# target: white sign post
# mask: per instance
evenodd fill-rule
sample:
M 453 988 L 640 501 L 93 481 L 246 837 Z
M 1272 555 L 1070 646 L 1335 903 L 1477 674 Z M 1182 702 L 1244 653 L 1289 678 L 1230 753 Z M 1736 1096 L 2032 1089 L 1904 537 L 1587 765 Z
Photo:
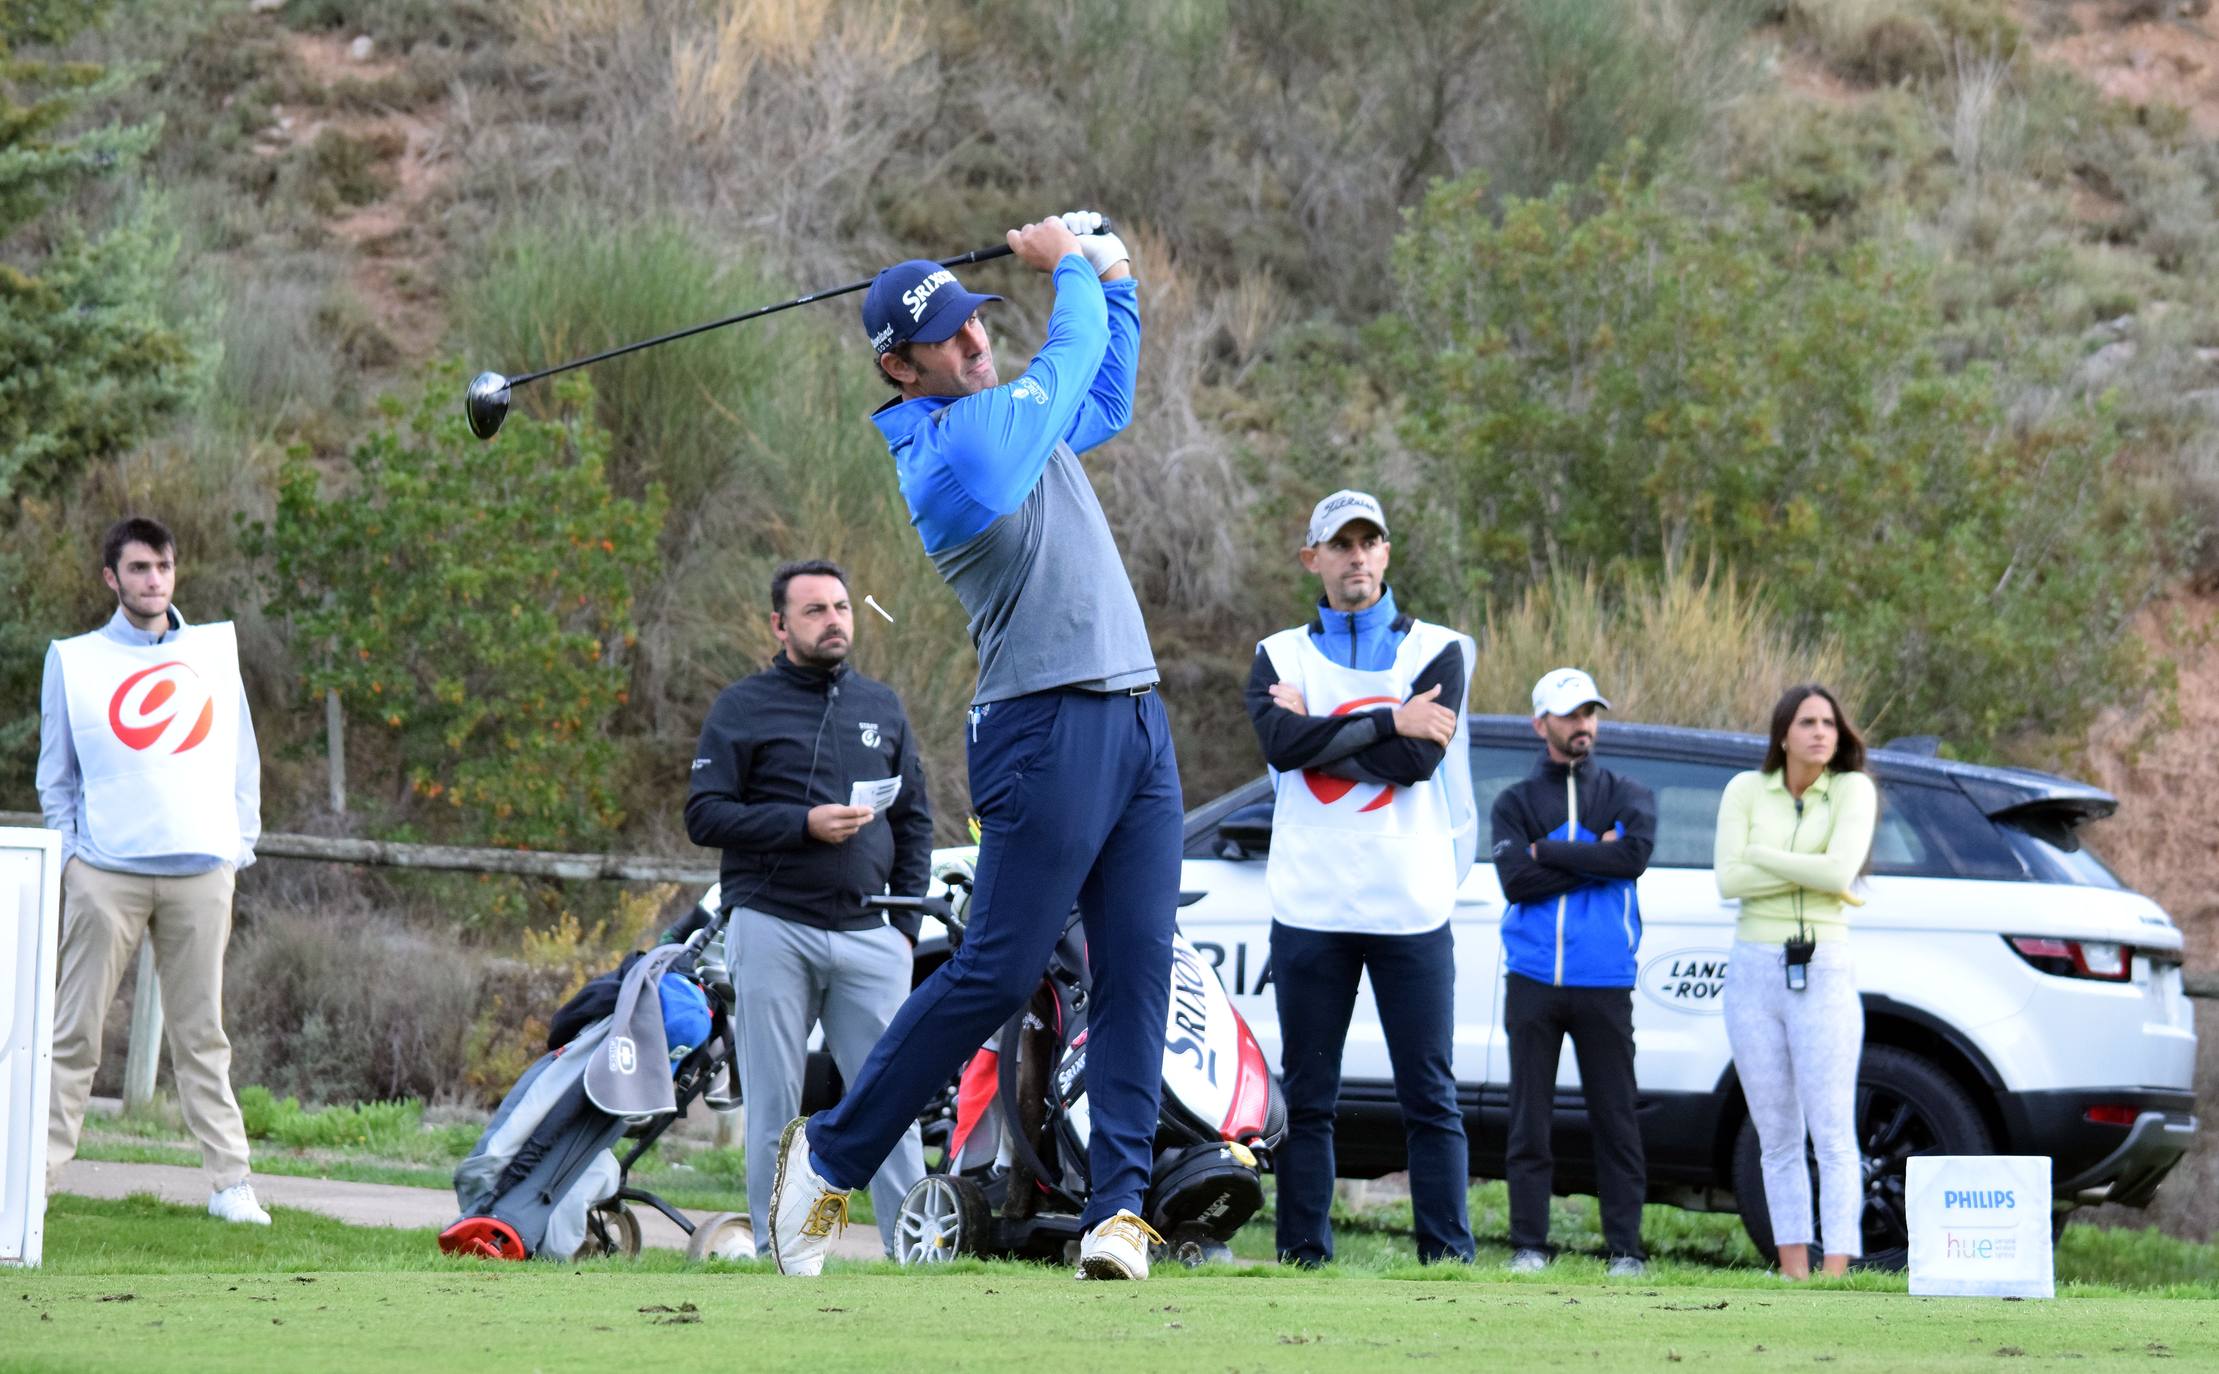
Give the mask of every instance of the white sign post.
M 2045 1156 L 1914 1156 L 1907 1161 L 1907 1219 L 1909 1231 L 1909 1291 L 1915 1295 L 2054 1298 L 2054 1260 L 2052 1230 L 2051 1160 Z
M 48 1117 L 60 899 L 61 837 L 46 829 L 0 828 L 0 984 L 10 995 L 0 1013 L 0 1165 L 0 1264 L 36 1266 L 42 1259 Z

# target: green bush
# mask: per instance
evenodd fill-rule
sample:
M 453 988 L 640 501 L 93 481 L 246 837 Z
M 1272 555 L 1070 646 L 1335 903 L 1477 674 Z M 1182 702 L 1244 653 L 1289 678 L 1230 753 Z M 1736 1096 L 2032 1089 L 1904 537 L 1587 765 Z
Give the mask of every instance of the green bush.
M 1582 568 L 1653 568 L 1713 556 L 1769 587 L 1794 632 L 1833 635 L 1874 680 L 1873 716 L 1986 756 L 2013 739 L 2065 735 L 2144 681 L 2126 619 L 2178 553 L 2162 515 L 2124 461 L 2107 413 L 2063 404 L 2032 418 L 2007 416 L 1987 370 L 1945 371 L 1930 342 L 1940 331 L 1925 264 L 1893 246 L 1867 240 L 1824 251 L 1803 223 L 1765 206 L 1738 202 L 1700 217 L 1674 205 L 1656 188 L 1607 169 L 1585 192 L 1601 208 L 1581 216 L 1572 191 L 1509 203 L 1499 223 L 1476 211 L 1485 191 L 1476 179 L 1436 187 L 1395 249 L 1404 307 L 1377 331 L 1406 390 L 1402 435 L 1419 460 L 1425 564 L 1415 570 L 1441 600 L 1501 593 Z
M 550 388 L 568 421 L 515 416 L 494 443 L 472 437 L 460 412 L 461 374 L 446 366 L 430 371 L 413 411 L 389 401 L 383 427 L 353 449 L 347 482 L 328 488 L 305 452 L 293 455 L 280 474 L 277 516 L 251 540 L 269 559 L 275 590 L 269 610 L 288 619 L 311 664 L 303 686 L 312 701 L 336 690 L 353 722 L 387 738 L 402 774 L 404 821 L 491 842 L 559 847 L 612 828 L 622 819 L 614 792 L 617 751 L 606 730 L 626 697 L 633 603 L 650 567 L 662 514 L 661 492 L 651 485 L 638 500 L 614 496 L 605 473 L 608 438 L 584 414 L 591 390 L 576 377 Z

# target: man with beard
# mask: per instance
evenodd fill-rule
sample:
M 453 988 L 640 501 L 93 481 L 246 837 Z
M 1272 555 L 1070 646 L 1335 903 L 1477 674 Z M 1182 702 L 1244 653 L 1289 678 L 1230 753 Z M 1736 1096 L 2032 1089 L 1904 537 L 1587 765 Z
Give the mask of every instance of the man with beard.
M 1636 1116 L 1631 997 L 1641 925 L 1634 883 L 1647 866 L 1656 836 L 1656 801 L 1644 785 L 1601 768 L 1592 758 L 1599 712 L 1609 707 L 1586 672 L 1566 667 L 1543 676 L 1532 693 L 1533 726 L 1546 747 L 1530 775 L 1500 793 L 1492 813 L 1493 858 L 1508 904 L 1502 926 L 1507 981 L 1504 1018 L 1510 1057 L 1510 1120 L 1506 1156 L 1513 1272 L 1536 1272 L 1549 1264 L 1548 1232 L 1553 1176 L 1551 1137 L 1562 1039 L 1571 1036 L 1592 1133 L 1599 1199 L 1611 1276 L 1639 1276 L 1646 1267 L 1639 1226 L 1646 1189 L 1645 1160 Z
M 684 819 L 695 844 L 722 849 L 720 903 L 731 914 L 725 944 L 738 1004 L 750 1215 L 768 1217 L 781 1127 L 799 1112 L 809 1036 L 820 1020 L 834 1061 L 849 1084 L 909 992 L 918 918 L 913 912 L 886 917 L 862 903 L 874 895 L 924 896 L 930 876 L 932 826 L 919 753 L 896 693 L 847 666 L 855 621 L 845 576 L 833 562 L 815 561 L 781 565 L 771 581 L 771 629 L 783 647 L 768 668 L 730 686 L 718 697 L 703 727 Z M 871 1182 L 874 1211 L 889 1255 L 900 1201 L 924 1172 L 920 1135 L 912 1121 Z M 853 784 L 899 777 L 900 789 L 883 813 L 850 803 Z

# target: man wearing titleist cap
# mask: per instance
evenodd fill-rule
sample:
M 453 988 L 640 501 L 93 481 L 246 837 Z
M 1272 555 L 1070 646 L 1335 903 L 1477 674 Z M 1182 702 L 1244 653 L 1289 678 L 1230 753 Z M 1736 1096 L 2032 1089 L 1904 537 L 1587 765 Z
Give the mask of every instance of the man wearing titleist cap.
M 177 570 L 171 531 L 153 519 L 129 518 L 112 525 L 103 542 L 103 579 L 118 601 L 116 612 L 99 630 L 50 644 L 45 661 L 36 783 L 46 824 L 62 836 L 64 908 L 60 940 L 48 1140 L 48 1191 L 76 1150 L 86 1102 L 101 1055 L 104 1021 L 133 948 L 151 941 L 180 1107 L 201 1149 L 211 1215 L 232 1223 L 271 1224 L 248 1181 L 249 1143 L 229 1078 L 230 1046 L 221 1021 L 224 953 L 230 936 L 235 871 L 252 863 L 260 827 L 258 754 L 229 621 L 188 626 L 171 602 Z
M 1075 902 L 1084 916 L 1091 980 L 1086 1072 L 1091 1186 L 1078 1277 L 1145 1278 L 1150 1230 L 1140 1215 L 1153 1164 L 1181 849 L 1182 800 L 1156 668 L 1138 605 L 1079 454 L 1115 436 L 1131 415 L 1139 333 L 1137 291 L 1124 245 L 1093 212 L 1074 212 L 1009 231 L 1017 258 L 1051 277 L 1056 297 L 1044 344 L 1020 377 L 1002 385 L 979 308 L 997 298 L 972 293 L 938 264 L 913 260 L 883 270 L 866 294 L 861 315 L 881 372 L 900 394 L 874 414 L 922 545 L 967 611 L 980 665 L 968 726 L 969 791 L 982 831 L 963 946 L 905 1002 L 835 1109 L 788 1124 L 780 1143 L 767 1229 L 780 1272 L 817 1274 L 853 1187 L 868 1179 L 929 1097 L 1031 995 Z
M 1463 704 L 1474 657 L 1469 638 L 1402 613 L 1384 580 L 1390 551 L 1385 514 L 1370 494 L 1342 490 L 1317 503 L 1299 558 L 1324 584 L 1315 619 L 1265 639 L 1258 646 L 1245 698 L 1275 784 L 1273 838 L 1265 876 L 1273 910 L 1271 946 L 1290 1129 L 1278 1156 L 1277 1248 L 1283 1262 L 1314 1267 L 1333 1258 L 1329 1210 L 1336 1172 L 1333 1135 L 1343 1050 L 1361 978 L 1369 972 L 1405 1124 L 1415 1236 L 1421 1262 L 1474 1258 L 1467 1208 L 1468 1146 L 1453 1071 L 1454 959 L 1450 914 L 1478 847 Z
M 1533 726 L 1545 746 L 1531 773 L 1499 794 L 1492 813 L 1493 859 L 1508 905 L 1501 927 L 1507 973 L 1504 1018 L 1511 1074 L 1506 1162 L 1514 1272 L 1534 1272 L 1547 1266 L 1556 1083 L 1563 1039 L 1572 1039 L 1591 1132 L 1604 1235 L 1613 1276 L 1639 1276 L 1646 1266 L 1640 1231 L 1647 1176 L 1636 1108 L 1631 996 L 1642 924 L 1634 883 L 1647 867 L 1656 833 L 1656 804 L 1647 786 L 1600 767 L 1593 758 L 1599 712 L 1609 708 L 1586 671 L 1564 667 L 1541 677 L 1532 692 Z

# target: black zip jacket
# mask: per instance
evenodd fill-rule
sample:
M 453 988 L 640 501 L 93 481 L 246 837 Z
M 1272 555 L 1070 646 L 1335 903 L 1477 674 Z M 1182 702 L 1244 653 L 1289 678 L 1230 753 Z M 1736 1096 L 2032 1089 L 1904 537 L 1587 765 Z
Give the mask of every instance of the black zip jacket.
M 1654 795 L 1643 783 L 1605 770 L 1591 756 L 1573 765 L 1554 763 L 1544 748 L 1531 773 L 1499 794 L 1492 812 L 1493 863 L 1507 900 L 1515 904 L 1545 901 L 1600 879 L 1637 879 L 1646 869 L 1654 847 L 1657 819 Z M 1599 835 L 1622 825 L 1621 838 L 1608 843 L 1547 839 L 1567 822 L 1566 773 L 1576 767 L 1581 829 Z
M 692 790 L 685 809 L 686 830 L 695 844 L 723 850 L 720 899 L 726 907 L 743 905 L 806 925 L 833 930 L 865 929 L 886 920 L 914 941 L 920 920 L 914 912 L 886 917 L 861 905 L 867 895 L 925 896 L 930 876 L 932 824 L 920 757 L 898 696 L 891 688 L 840 665 L 829 673 L 796 666 L 781 652 L 770 667 L 729 686 L 709 712 L 692 765 Z M 806 813 L 817 804 L 848 804 L 852 782 L 898 775 L 904 783 L 893 805 L 843 844 L 827 844 L 807 836 Z

